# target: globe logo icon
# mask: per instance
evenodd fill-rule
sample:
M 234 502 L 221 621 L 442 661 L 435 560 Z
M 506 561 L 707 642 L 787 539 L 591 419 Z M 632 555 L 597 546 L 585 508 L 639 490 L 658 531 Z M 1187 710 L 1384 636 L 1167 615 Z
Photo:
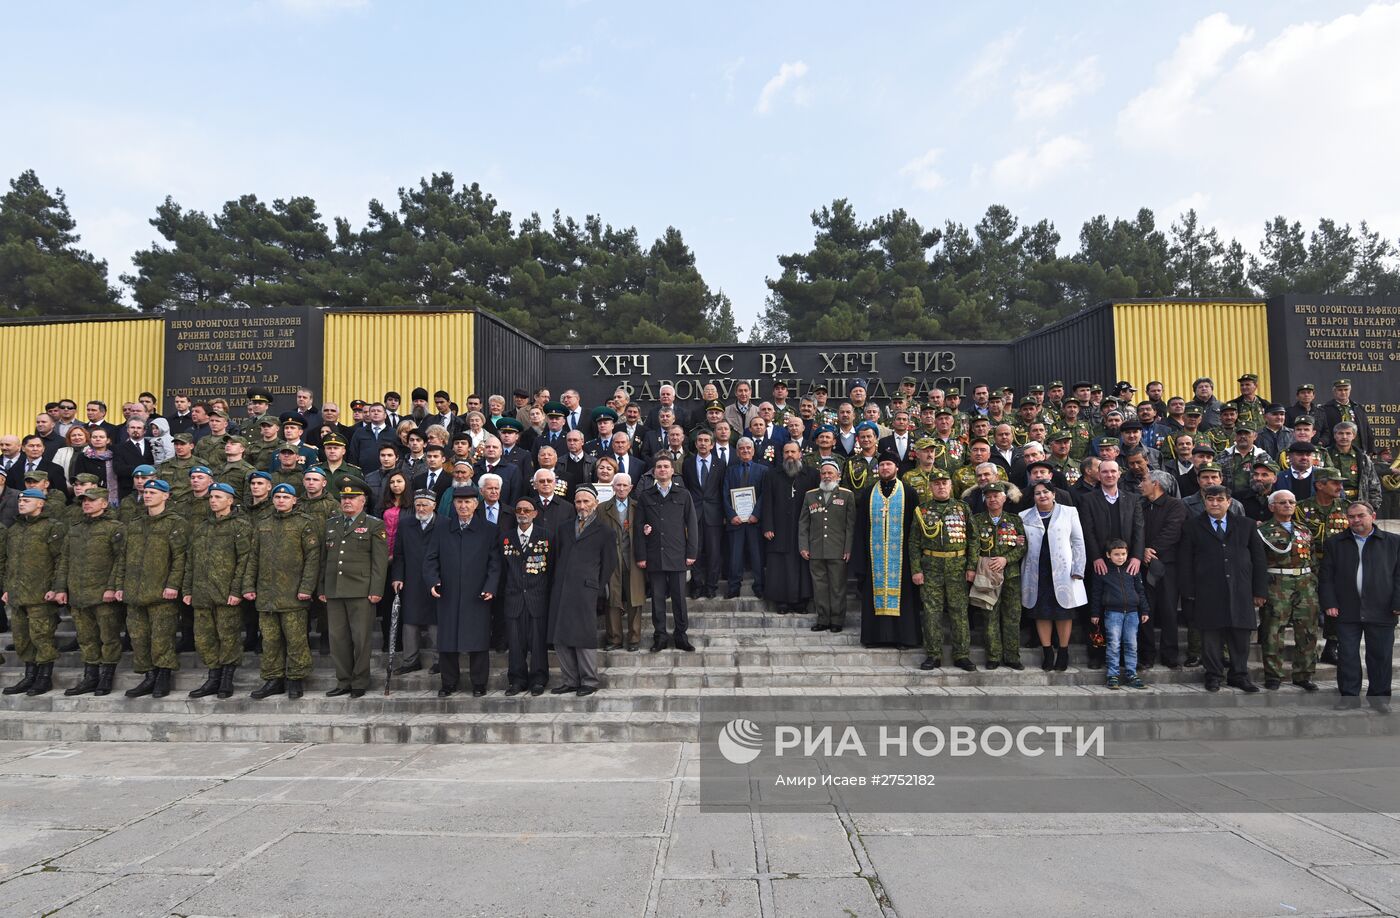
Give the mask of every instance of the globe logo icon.
M 722 756 L 730 763 L 736 765 L 746 765 L 754 761 L 760 754 L 763 740 L 761 728 L 752 721 L 745 719 L 735 719 L 728 722 L 717 737 L 717 743 Z

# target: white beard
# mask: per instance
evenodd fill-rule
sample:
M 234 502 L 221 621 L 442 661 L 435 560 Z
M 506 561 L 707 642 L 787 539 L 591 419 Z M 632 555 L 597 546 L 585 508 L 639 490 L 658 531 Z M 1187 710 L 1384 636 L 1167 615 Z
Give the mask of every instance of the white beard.
M 820 489 L 824 492 L 829 493 L 833 492 L 838 486 L 840 482 L 832 481 L 821 481 L 819 484 Z

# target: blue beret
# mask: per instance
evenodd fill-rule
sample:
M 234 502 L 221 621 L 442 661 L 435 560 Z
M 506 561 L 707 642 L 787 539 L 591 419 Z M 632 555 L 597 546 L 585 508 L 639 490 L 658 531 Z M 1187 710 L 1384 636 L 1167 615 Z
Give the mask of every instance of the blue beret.
M 879 427 L 874 421 L 865 420 L 854 426 L 854 430 L 857 434 L 862 430 L 868 429 L 879 435 Z
M 47 499 L 47 494 L 42 489 L 30 488 L 22 491 L 19 496 L 21 497 L 45 500 Z
M 156 474 L 156 470 L 154 466 L 147 464 L 143 464 L 133 468 L 133 475 L 152 476 Z
M 319 466 L 314 465 L 304 469 L 303 476 L 312 474 L 316 474 L 325 478 L 329 478 L 328 474 L 324 469 Z
M 296 490 L 291 484 L 283 482 L 274 486 L 271 493 L 274 495 L 276 494 L 283 493 L 296 496 Z
M 170 493 L 172 487 L 164 479 L 150 479 L 143 487 L 147 490 L 157 490 L 166 493 Z
M 233 487 L 227 483 L 219 482 L 211 486 L 210 492 L 218 492 L 227 494 L 236 497 L 237 493 Z
M 835 425 L 828 424 L 824 424 L 817 427 L 814 433 L 814 436 L 824 433 L 831 433 L 835 435 L 838 431 Z
M 271 474 L 262 470 L 258 470 L 253 472 L 249 473 L 248 478 L 249 481 L 256 479 L 261 479 L 271 481 Z
M 188 474 L 192 476 L 197 473 L 201 473 L 212 477 L 212 471 L 206 466 L 198 465 L 191 468 Z

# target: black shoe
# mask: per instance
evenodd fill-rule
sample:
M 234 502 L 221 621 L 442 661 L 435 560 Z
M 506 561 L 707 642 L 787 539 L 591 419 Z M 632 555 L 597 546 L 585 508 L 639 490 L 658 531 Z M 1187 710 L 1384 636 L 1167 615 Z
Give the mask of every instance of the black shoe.
M 1041 670 L 1048 672 L 1054 670 L 1055 654 L 1054 648 L 1047 646 L 1042 646 L 1042 659 Z
M 1361 706 L 1360 698 L 1356 696 L 1343 696 L 1333 707 L 1333 711 L 1350 711 L 1359 710 Z
M 439 698 L 447 697 L 453 694 L 457 691 L 456 687 L 451 687 L 443 686 L 438 690 L 437 695 Z
M 724 598 L 727 599 L 731 599 L 738 598 L 740 594 L 739 591 L 726 591 Z
M 1279 679 L 1271 678 L 1266 678 L 1264 688 L 1270 691 L 1276 691 L 1280 688 L 1281 682 Z
M 930 671 L 941 667 L 941 659 L 933 656 L 926 656 L 925 660 L 920 665 L 921 670 Z
M 520 694 L 524 691 L 524 687 L 512 685 L 505 690 L 504 695 L 507 697 L 513 697 Z
M 337 687 L 325 693 L 325 697 L 339 697 L 349 695 L 351 690 L 347 687 L 337 686 Z
M 1054 670 L 1058 672 L 1063 672 L 1067 670 L 1069 662 L 1069 654 L 1067 648 L 1057 648 L 1055 654 Z M 1091 661 L 1090 668 L 1102 668 L 1105 665 L 1101 663 L 1095 667 Z
M 164 668 L 156 669 L 156 680 L 152 693 L 152 697 L 157 698 L 162 698 L 168 696 L 170 692 L 173 674 L 173 670 Z
M 844 630 L 842 625 L 832 625 L 830 628 L 831 634 L 840 633 Z
M 101 664 L 98 680 L 98 684 L 94 692 L 94 696 L 105 696 L 111 693 L 113 685 L 116 667 L 116 664 Z
M 429 669 L 429 675 L 440 675 L 440 664 L 435 662 Z
M 1388 715 L 1392 713 L 1389 698 L 1378 697 L 1369 698 L 1369 704 L 1377 714 Z
M 556 695 L 560 695 L 578 691 L 578 686 L 560 685 L 550 689 L 550 693 Z
M 303 681 L 299 679 L 288 679 L 286 682 L 287 695 L 289 699 L 299 699 L 303 697 L 304 692 L 303 685 Z
M 209 669 L 205 681 L 198 687 L 188 693 L 188 697 L 194 699 L 202 698 L 215 694 L 218 690 L 221 680 L 222 672 L 221 668 Z
M 695 647 L 684 634 L 677 634 L 674 638 L 673 643 L 674 647 L 679 650 L 685 652 L 695 652 Z
M 256 700 L 261 700 L 270 696 L 280 694 L 284 694 L 286 690 L 286 684 L 284 678 L 267 679 L 258 689 L 255 689 L 249 696 Z
M 421 660 L 415 660 L 413 663 L 396 668 L 395 675 L 406 675 L 413 672 L 421 671 L 423 668 Z
M 32 685 L 25 692 L 26 696 L 33 697 L 45 694 L 52 689 L 52 678 L 53 662 L 37 664 L 35 678 Z
M 815 632 L 821 632 L 830 630 L 830 626 L 823 624 L 816 624 L 810 627 L 810 631 Z
M 126 697 L 140 697 L 152 694 L 156 683 L 157 671 L 153 669 L 144 674 L 142 681 L 136 686 L 124 692 Z
M 21 680 L 9 686 L 5 687 L 1 693 L 5 695 L 12 695 L 24 693 L 34 684 L 36 677 L 37 669 L 37 665 L 33 663 L 26 663 L 25 668 L 24 675 Z
M 997 661 L 991 660 L 987 660 L 984 664 L 984 669 L 989 670 L 996 670 L 1000 664 Z
M 1230 681 L 1228 684 L 1246 693 L 1258 693 L 1260 690 L 1259 686 L 1247 679 L 1242 680 Z
M 660 635 L 654 637 L 650 650 L 653 653 L 657 653 L 666 648 L 667 644 L 667 639 Z
M 1018 659 L 1010 661 L 1003 661 L 1002 665 L 1003 665 L 1015 671 L 1023 671 L 1025 668 L 1024 664 Z
M 615 642 L 609 642 L 604 645 L 603 650 L 606 651 L 616 651 L 622 649 L 622 645 Z
M 1199 657 L 1191 655 L 1188 655 L 1184 661 L 1184 667 L 1197 667 L 1201 665 L 1201 661 Z
M 219 699 L 227 699 L 232 697 L 234 689 L 234 677 L 237 666 L 232 664 L 221 667 L 219 686 L 216 697 Z
M 586 697 L 594 694 L 597 690 L 596 688 L 584 686 L 577 689 L 576 694 L 579 697 Z
M 366 693 L 367 689 L 354 689 L 352 688 L 349 693 L 349 697 L 352 699 L 358 699 L 363 697 Z
M 531 696 L 540 696 L 545 692 L 545 685 L 537 685 L 532 687 L 528 690 Z
M 977 667 L 969 658 L 960 658 L 954 660 L 954 665 L 963 670 L 969 672 L 977 672 Z
M 1170 664 L 1167 664 L 1167 668 L 1171 671 L 1178 672 L 1183 671 L 1184 667 L 1181 663 L 1174 663 Z
M 628 642 L 625 646 L 625 650 L 628 652 L 635 652 L 639 651 L 639 642 Z
M 1218 692 L 1220 688 L 1220 682 L 1218 679 L 1207 677 L 1204 683 L 1205 691 L 1213 693 Z
M 1298 687 L 1309 693 L 1315 693 L 1320 690 L 1318 685 L 1310 679 L 1305 680 L 1295 681 L 1293 684 Z
M 473 697 L 484 697 L 487 693 L 486 686 L 478 685 L 473 687 L 472 693 Z
M 1327 640 L 1319 657 L 1319 662 L 1325 664 L 1334 666 L 1338 664 L 1338 651 L 1336 642 L 1332 640 Z
M 82 678 L 79 683 L 64 691 L 64 695 L 69 697 L 82 695 L 94 691 L 99 683 L 99 665 L 85 664 Z

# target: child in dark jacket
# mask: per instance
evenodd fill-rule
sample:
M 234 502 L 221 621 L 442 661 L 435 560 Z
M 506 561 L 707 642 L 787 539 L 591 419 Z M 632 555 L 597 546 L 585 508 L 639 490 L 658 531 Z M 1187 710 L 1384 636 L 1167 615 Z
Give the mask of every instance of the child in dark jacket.
M 1090 598 L 1090 621 L 1097 626 L 1102 619 L 1106 640 L 1107 666 L 1107 687 L 1116 690 L 1120 685 L 1120 649 L 1122 658 L 1121 683 L 1138 690 L 1146 687 L 1137 673 L 1137 637 L 1139 625 L 1149 622 L 1149 606 L 1141 574 L 1127 573 L 1128 548 L 1124 541 L 1114 539 L 1106 544 L 1108 571 L 1092 580 Z

